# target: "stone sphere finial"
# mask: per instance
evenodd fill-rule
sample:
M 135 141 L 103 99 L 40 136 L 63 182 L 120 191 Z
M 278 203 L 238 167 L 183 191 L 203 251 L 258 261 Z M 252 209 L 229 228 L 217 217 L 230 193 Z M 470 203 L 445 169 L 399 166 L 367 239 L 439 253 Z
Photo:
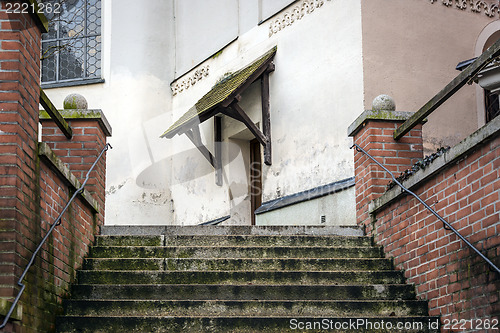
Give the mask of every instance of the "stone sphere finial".
M 76 93 L 75 93 L 68 95 L 64 100 L 63 105 L 64 109 L 86 109 L 88 108 L 88 104 L 84 96 L 81 95 Z
M 391 96 L 383 94 L 378 96 L 373 100 L 372 105 L 372 110 L 377 111 L 394 111 L 396 110 L 396 106 L 394 100 Z

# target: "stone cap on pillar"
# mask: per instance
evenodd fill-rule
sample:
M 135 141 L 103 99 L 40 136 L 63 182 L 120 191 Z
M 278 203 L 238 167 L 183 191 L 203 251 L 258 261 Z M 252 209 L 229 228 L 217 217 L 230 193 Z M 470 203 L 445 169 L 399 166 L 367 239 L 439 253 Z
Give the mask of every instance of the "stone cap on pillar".
M 348 136 L 353 137 L 362 128 L 370 121 L 400 122 L 406 121 L 414 112 L 397 111 L 377 110 L 365 110 L 348 128 Z
M 362 113 L 348 128 L 348 136 L 353 137 L 370 121 L 399 122 L 404 122 L 414 114 L 414 112 L 399 111 L 395 111 L 396 108 L 394 100 L 390 96 L 382 94 L 376 97 L 373 101 L 372 106 L 372 110 L 367 110 Z
M 102 110 L 98 109 L 67 109 L 63 110 L 59 110 L 59 112 L 65 120 L 69 121 L 78 120 L 96 120 L 99 124 L 104 133 L 108 137 L 112 135 L 112 129 Z M 52 120 L 49 114 L 45 110 L 40 110 L 39 118 L 40 122 Z

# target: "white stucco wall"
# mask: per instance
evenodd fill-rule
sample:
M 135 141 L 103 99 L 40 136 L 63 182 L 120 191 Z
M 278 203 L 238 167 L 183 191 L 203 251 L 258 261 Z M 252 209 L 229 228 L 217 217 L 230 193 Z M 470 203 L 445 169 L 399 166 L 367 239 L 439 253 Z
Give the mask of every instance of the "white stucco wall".
M 349 177 L 353 175 L 352 156 L 345 130 L 363 108 L 363 74 L 362 69 L 360 1 L 340 1 L 324 0 L 319 8 L 304 8 L 304 16 L 270 35 L 270 25 L 305 2 L 299 0 L 258 26 L 257 22 L 271 4 L 258 0 L 238 5 L 238 38 L 218 53 L 182 75 L 179 59 L 181 53 L 198 52 L 200 44 L 189 45 L 189 30 L 181 29 L 183 24 L 194 24 L 185 17 L 176 21 L 176 1 L 149 0 L 140 3 L 130 0 L 103 0 L 103 76 L 106 83 L 47 90 L 47 94 L 58 107 L 66 95 L 75 91 L 87 97 L 90 107 L 103 109 L 113 129 L 113 136 L 108 140 L 115 148 L 108 153 L 106 224 L 181 224 L 195 224 L 228 215 L 232 216 L 227 224 L 250 224 L 250 203 L 248 194 L 249 132 L 243 125 L 228 118 L 223 118 L 223 141 L 224 183 L 222 187 L 217 186 L 213 169 L 186 136 L 177 136 L 170 140 L 158 138 L 162 132 L 191 107 L 226 73 L 237 70 L 247 65 L 277 44 L 278 50 L 275 58 L 276 70 L 270 76 L 273 166 L 263 168 L 263 200 L 267 201 Z M 256 83 L 243 94 L 240 104 L 260 127 L 261 117 L 260 85 Z M 174 96 L 169 85 L 186 81 L 202 68 L 207 68 L 209 75 Z M 213 151 L 213 121 L 201 125 L 203 139 L 209 149 Z M 203 30 L 203 15 L 195 24 Z M 213 21 L 213 12 L 204 12 Z M 175 46 L 184 45 L 183 52 Z M 219 17 L 230 14 L 218 12 Z M 282 1 L 285 7 L 291 1 Z
M 232 40 L 237 37 L 239 32 L 238 19 L 239 10 L 238 6 L 239 2 L 232 0 L 192 0 L 188 1 L 176 0 L 175 5 L 175 47 L 176 51 L 175 62 L 175 77 L 177 78 L 222 48 Z
M 277 69 L 272 75 L 271 94 L 274 152 L 274 161 L 272 166 L 264 169 L 265 182 L 264 201 L 291 194 L 353 176 L 352 153 L 349 149 L 349 140 L 345 134 L 345 128 L 355 117 L 358 110 L 362 109 L 363 89 L 363 79 L 361 51 L 360 1 L 343 2 L 331 1 L 313 13 L 275 35 L 278 45 L 278 53 L 276 59 Z
M 267 201 L 353 176 L 352 153 L 345 130 L 363 108 L 363 86 L 360 1 L 325 1 L 323 5 L 270 37 L 269 26 L 276 18 L 283 17 L 283 12 L 242 35 L 213 59 L 209 59 L 192 71 L 209 66 L 210 74 L 173 98 L 173 119 L 178 119 L 226 73 L 241 69 L 276 45 L 278 50 L 274 60 L 277 69 L 270 75 L 270 89 L 273 165 L 263 167 L 263 200 Z M 171 188 L 176 210 L 176 223 L 186 223 L 211 220 L 223 216 L 232 215 L 227 224 L 250 224 L 248 185 L 248 142 L 251 138 L 243 125 L 227 117 L 223 117 L 224 186 L 220 187 L 215 185 L 213 169 L 185 136 L 175 137 L 168 143 L 175 151 L 177 157 L 181 151 L 193 153 L 174 160 L 173 179 L 177 185 Z M 254 83 L 242 96 L 240 104 L 253 121 L 260 124 L 261 118 L 260 83 Z M 209 120 L 201 126 L 204 141 L 209 149 L 213 148 L 213 121 Z M 293 10 L 293 5 L 284 12 Z M 198 212 L 193 219 L 193 211 Z M 190 173 L 182 172 L 188 168 Z
M 370 108 L 374 98 L 381 94 L 387 94 L 393 97 L 396 103 L 397 110 L 415 112 L 423 106 L 460 73 L 455 69 L 458 63 L 479 56 L 475 49 L 479 34 L 489 23 L 499 19 L 494 10 L 492 18 L 485 14 L 485 9 L 499 1 L 485 1 L 473 11 L 472 2 L 423 1 L 419 0 L 404 1 L 398 0 L 371 0 L 362 2 L 363 32 L 363 57 L 365 97 L 365 109 Z M 437 148 L 445 146 L 453 146 L 484 124 L 484 106 L 479 114 L 476 105 L 476 86 L 467 84 L 428 117 L 428 121 L 423 127 L 424 154 L 435 153 Z M 457 8 L 459 3 L 466 4 L 462 9 Z M 479 96 L 479 100 L 484 105 L 484 96 Z
M 90 108 L 102 109 L 113 129 L 113 134 L 109 141 L 114 148 L 107 153 L 107 181 L 106 224 L 165 224 L 173 222 L 168 184 L 170 169 L 162 166 L 170 155 L 170 147 L 158 138 L 162 129 L 171 122 L 171 114 L 167 112 L 171 107 L 171 94 L 169 83 L 173 76 L 174 62 L 174 49 L 170 43 L 173 39 L 173 21 L 169 19 L 173 14 L 173 1 L 151 0 L 140 2 L 129 0 L 103 0 L 102 38 L 103 44 L 103 77 L 106 83 L 55 89 L 47 89 L 46 92 L 57 107 L 61 107 L 65 96 L 76 91 L 85 96 Z

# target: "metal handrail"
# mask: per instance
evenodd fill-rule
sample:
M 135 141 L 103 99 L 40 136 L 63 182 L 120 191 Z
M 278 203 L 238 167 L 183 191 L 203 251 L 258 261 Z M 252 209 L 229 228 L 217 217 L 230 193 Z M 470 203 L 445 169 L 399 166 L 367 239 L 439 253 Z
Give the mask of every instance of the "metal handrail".
M 91 167 L 87 173 L 84 181 L 80 187 L 76 191 L 66 205 L 60 214 L 57 218 L 53 223 L 47 233 L 42 240 L 32 255 L 30 260 L 24 271 L 19 279 L 17 283 L 21 288 L 11 306 L 9 311 L 4 319 L 3 323 L 0 325 L 0 329 L 4 328 L 7 324 L 9 319 L 13 312 L 26 286 L 26 285 L 22 283 L 29 269 L 34 262 L 36 256 L 39 252 L 43 245 L 50 235 L 55 228 L 57 226 L 61 224 L 61 219 L 63 215 L 66 211 L 77 195 L 83 191 L 89 179 L 90 174 L 106 150 L 113 147 L 108 143 L 104 147 Z
M 445 220 L 436 212 L 428 205 L 417 195 L 411 191 L 401 184 L 391 172 L 373 157 L 358 145 L 354 144 L 350 147 L 351 149 L 355 147 L 356 151 L 361 152 L 365 154 L 378 165 L 382 168 L 389 173 L 395 183 L 399 186 L 406 192 L 410 194 L 416 198 L 426 208 L 442 222 L 447 230 L 451 230 L 463 241 L 483 259 L 490 265 L 493 270 L 500 274 L 500 269 L 484 255 L 473 245 L 466 239 L 449 223 Z

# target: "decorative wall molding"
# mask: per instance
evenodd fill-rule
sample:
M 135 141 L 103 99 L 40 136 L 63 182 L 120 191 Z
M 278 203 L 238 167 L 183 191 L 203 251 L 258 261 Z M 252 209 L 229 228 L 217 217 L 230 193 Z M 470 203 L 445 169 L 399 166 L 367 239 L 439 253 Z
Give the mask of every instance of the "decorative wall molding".
M 191 76 L 180 81 L 177 81 L 171 85 L 171 88 L 174 96 L 188 89 L 192 86 L 196 84 L 196 83 L 209 75 L 209 65 L 200 68 L 195 71 Z
M 491 18 L 497 16 L 495 15 L 500 14 L 500 6 L 498 1 L 492 2 L 484 0 L 428 0 L 433 4 L 436 2 L 441 2 L 445 6 L 450 8 L 454 7 L 461 10 L 465 10 L 469 7 L 471 12 L 478 13 L 484 12 L 485 15 Z
M 271 21 L 269 28 L 269 37 L 277 33 L 282 30 L 286 27 L 291 25 L 297 21 L 302 19 L 306 14 L 310 14 L 314 12 L 318 8 L 322 7 L 325 2 L 325 0 L 309 0 L 304 0 L 299 4 L 295 6 L 289 11 L 287 11 L 273 19 Z M 332 0 L 326 0 L 327 2 Z

